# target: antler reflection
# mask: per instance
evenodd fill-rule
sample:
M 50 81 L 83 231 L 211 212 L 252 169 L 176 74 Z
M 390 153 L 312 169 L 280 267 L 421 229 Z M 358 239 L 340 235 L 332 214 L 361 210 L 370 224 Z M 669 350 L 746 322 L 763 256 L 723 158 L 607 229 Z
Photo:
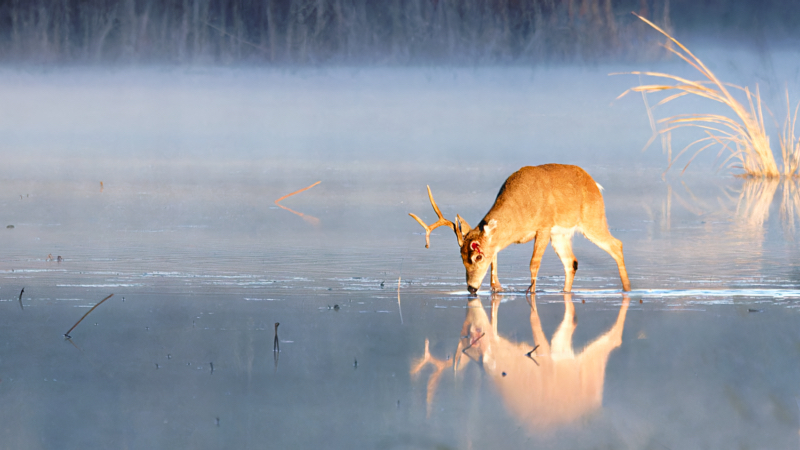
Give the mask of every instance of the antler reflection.
M 427 395 L 426 400 L 427 410 L 426 417 L 430 417 L 432 407 L 432 403 L 439 381 L 441 374 L 448 365 L 448 362 L 432 357 L 429 351 L 429 341 L 426 337 L 423 357 L 419 359 L 410 372 L 412 376 L 417 375 L 428 363 L 432 364 L 435 368 L 434 372 L 430 375 L 427 386 Z

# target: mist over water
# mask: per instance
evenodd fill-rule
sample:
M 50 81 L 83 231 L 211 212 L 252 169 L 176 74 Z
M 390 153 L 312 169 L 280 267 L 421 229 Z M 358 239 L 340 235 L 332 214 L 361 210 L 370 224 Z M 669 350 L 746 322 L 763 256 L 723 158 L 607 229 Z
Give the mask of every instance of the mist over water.
M 696 159 L 682 176 L 680 163 L 664 175 L 667 164 L 659 142 L 641 152 L 652 133 L 640 95 L 616 96 L 640 82 L 637 76 L 608 74 L 649 69 L 697 78 L 680 60 L 622 61 L 587 64 L 538 64 L 529 66 L 349 65 L 223 67 L 198 63 L 131 66 L 4 66 L 0 72 L 0 361 L 0 427 L 8 448 L 451 448 L 504 447 L 581 448 L 792 448 L 800 435 L 798 335 L 800 190 L 796 181 L 745 180 L 718 169 L 715 149 Z M 424 186 L 429 185 L 445 217 L 463 216 L 474 226 L 491 205 L 504 179 L 521 166 L 546 163 L 580 164 L 602 187 L 610 233 L 622 241 L 633 291 L 624 298 L 614 260 L 580 235 L 574 238 L 574 253 L 580 262 L 571 297 L 561 294 L 565 272 L 551 248 L 546 251 L 538 277 L 535 318 L 526 299 L 532 244 L 512 245 L 499 254 L 499 278 L 507 292 L 491 299 L 486 279 L 477 301 L 468 297 L 457 242 L 445 226 L 434 231 L 427 250 L 423 229 L 407 215 L 413 211 L 429 224 L 436 219 Z M 800 87 L 798 53 L 771 40 L 768 53 L 692 33 L 686 42 L 722 80 L 758 88 L 778 123 L 784 119 L 785 88 L 794 106 Z M 523 396 L 556 393 L 576 371 L 541 379 L 536 368 L 574 366 L 598 389 L 591 401 L 566 388 L 560 404 L 589 404 L 574 421 L 555 420 L 549 407 L 521 412 L 509 391 Z M 696 99 L 657 108 L 657 116 L 719 109 Z M 589 347 L 605 338 L 607 353 L 589 370 Z M 62 336 L 89 308 L 114 293 L 71 332 L 69 341 Z M 677 151 L 697 137 L 690 131 L 672 136 Z M 319 181 L 318 185 L 279 202 L 274 200 Z M 276 321 L 280 352 L 274 351 Z

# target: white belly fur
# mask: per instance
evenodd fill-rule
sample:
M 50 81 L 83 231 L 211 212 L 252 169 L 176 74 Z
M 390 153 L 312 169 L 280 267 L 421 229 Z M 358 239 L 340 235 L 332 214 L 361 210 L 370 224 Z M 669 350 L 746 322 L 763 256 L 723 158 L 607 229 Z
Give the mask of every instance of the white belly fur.
M 580 231 L 580 228 L 577 226 L 566 228 L 558 226 L 553 226 L 550 231 L 552 235 L 564 235 L 568 238 L 571 239 L 576 231 Z M 526 243 L 530 241 L 536 237 L 536 232 L 534 231 L 514 242 L 517 244 L 522 244 Z
M 551 229 L 551 235 L 563 235 L 571 239 L 575 232 L 579 230 L 578 226 L 574 226 L 569 228 L 565 228 L 560 226 L 553 226 Z

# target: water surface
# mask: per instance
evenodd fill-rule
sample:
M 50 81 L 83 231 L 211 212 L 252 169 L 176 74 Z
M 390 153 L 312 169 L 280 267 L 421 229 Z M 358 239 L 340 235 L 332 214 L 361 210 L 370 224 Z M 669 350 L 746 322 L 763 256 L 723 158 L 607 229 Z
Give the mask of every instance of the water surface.
M 3 441 L 11 448 L 461 448 L 529 446 L 547 448 L 790 448 L 798 445 L 800 385 L 800 278 L 795 185 L 749 183 L 706 167 L 662 180 L 663 164 L 659 151 L 638 152 L 650 134 L 640 103 L 608 103 L 628 85 L 598 69 L 538 71 L 421 70 L 407 72 L 193 72 L 88 74 L 78 71 L 59 76 L 3 72 L 7 96 L 0 188 L 1 223 L 0 242 L 0 392 Z M 486 292 L 470 303 L 455 239 L 445 227 L 435 231 L 426 250 L 422 230 L 407 214 L 435 221 L 424 187 L 428 184 L 447 218 L 460 214 L 475 224 L 488 209 L 505 177 L 523 164 L 579 163 L 603 186 L 610 232 L 622 241 L 633 291 L 624 299 L 613 259 L 579 235 L 573 244 L 580 264 L 571 298 L 560 293 L 564 272 L 552 249 L 545 254 L 535 299 L 540 325 L 556 359 L 570 360 L 612 329 L 622 334 L 600 369 L 599 398 L 574 418 L 553 423 L 522 417 L 501 384 L 517 373 L 494 376 L 479 348 L 459 349 L 466 318 L 487 327 L 469 308 L 484 308 L 489 318 L 492 300 Z M 532 245 L 511 246 L 499 255 L 499 277 L 507 291 L 497 298 L 495 348 L 520 348 L 514 359 L 544 369 L 543 350 L 524 360 L 534 345 L 530 306 L 524 294 Z M 570 350 L 553 339 L 571 307 L 577 319 Z M 274 199 L 318 181 L 322 183 L 281 203 L 304 216 L 276 207 Z M 91 313 L 65 340 L 63 335 L 92 305 L 113 292 L 114 296 Z M 550 392 L 530 381 L 526 392 Z M 273 352 L 276 321 L 281 352 Z

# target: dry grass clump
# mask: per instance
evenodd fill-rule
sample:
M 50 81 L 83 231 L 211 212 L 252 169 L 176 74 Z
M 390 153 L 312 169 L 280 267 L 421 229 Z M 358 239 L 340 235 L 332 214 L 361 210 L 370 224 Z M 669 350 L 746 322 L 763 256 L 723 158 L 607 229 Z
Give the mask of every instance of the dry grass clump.
M 793 117 L 788 113 L 780 139 L 783 161 L 783 172 L 778 169 L 764 124 L 761 99 L 758 88 L 753 92 L 748 88 L 722 82 L 702 61 L 677 40 L 652 22 L 634 13 L 640 19 L 668 38 L 666 49 L 699 71 L 706 79 L 695 81 L 666 73 L 654 72 L 631 72 L 631 74 L 642 75 L 668 80 L 673 84 L 652 84 L 635 87 L 624 92 L 619 98 L 630 92 L 640 92 L 644 95 L 657 92 L 665 92 L 669 95 L 657 103 L 653 108 L 688 95 L 694 95 L 720 103 L 731 109 L 732 115 L 712 114 L 681 114 L 661 119 L 662 128 L 655 133 L 648 146 L 659 133 L 669 146 L 672 131 L 684 127 L 702 128 L 706 136 L 692 142 L 681 150 L 673 159 L 670 155 L 670 166 L 689 151 L 695 149 L 683 170 L 704 150 L 717 145 L 721 146 L 718 157 L 727 151 L 731 154 L 724 160 L 723 165 L 742 170 L 745 177 L 778 178 L 782 175 L 789 177 L 800 175 L 800 141 L 795 138 L 794 129 L 797 117 L 797 108 Z M 744 98 L 744 104 L 731 93 L 733 92 Z M 651 108 L 646 104 L 651 116 Z M 655 125 L 651 118 L 651 125 Z

